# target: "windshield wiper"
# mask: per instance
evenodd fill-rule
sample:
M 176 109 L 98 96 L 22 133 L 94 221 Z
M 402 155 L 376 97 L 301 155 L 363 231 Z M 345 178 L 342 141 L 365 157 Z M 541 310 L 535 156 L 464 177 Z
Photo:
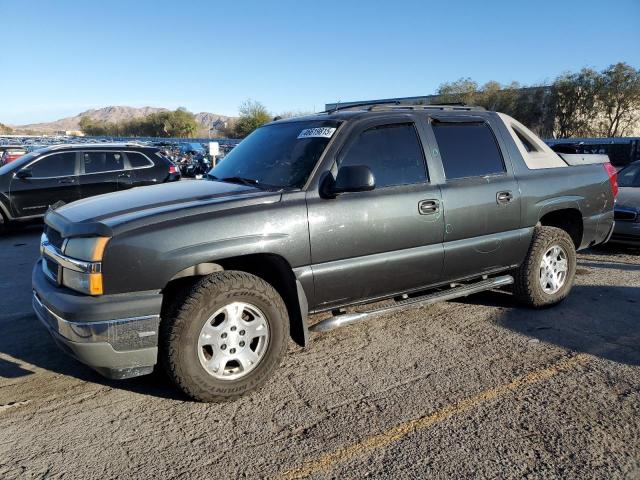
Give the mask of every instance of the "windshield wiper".
M 252 186 L 259 186 L 260 184 L 258 180 L 243 177 L 235 176 L 220 178 L 212 174 L 208 174 L 208 178 L 217 181 L 232 183 L 237 183 Z
M 280 190 L 284 187 L 279 187 L 274 185 L 266 184 L 262 183 L 257 180 L 249 178 L 237 176 L 232 176 L 228 177 L 220 178 L 212 174 L 208 174 L 208 178 L 217 181 L 232 183 L 236 183 L 254 187 L 265 190 Z
M 232 176 L 230 177 L 226 177 L 219 180 L 221 181 L 231 183 L 237 183 L 246 185 L 251 186 L 256 186 L 256 187 L 260 186 L 260 182 L 258 180 L 242 177 L 236 176 Z

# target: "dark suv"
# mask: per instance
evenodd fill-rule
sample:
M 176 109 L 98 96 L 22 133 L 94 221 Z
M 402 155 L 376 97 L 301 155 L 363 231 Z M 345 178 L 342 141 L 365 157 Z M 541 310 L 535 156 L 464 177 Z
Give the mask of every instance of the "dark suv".
M 67 203 L 91 196 L 127 189 L 133 187 L 168 182 L 180 179 L 180 173 L 173 163 L 156 148 L 132 144 L 114 144 L 88 145 L 59 145 L 36 150 L 0 168 L 0 227 L 5 223 L 31 220 L 43 216 L 50 206 L 60 201 Z

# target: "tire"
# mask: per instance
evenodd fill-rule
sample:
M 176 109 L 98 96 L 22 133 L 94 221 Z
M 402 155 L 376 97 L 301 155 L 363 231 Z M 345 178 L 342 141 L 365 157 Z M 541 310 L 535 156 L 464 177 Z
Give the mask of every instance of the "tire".
M 534 229 L 532 241 L 528 252 L 523 263 L 514 273 L 514 282 L 513 291 L 518 300 L 529 307 L 542 308 L 557 304 L 566 298 L 572 287 L 574 280 L 576 268 L 576 253 L 573 241 L 566 231 L 555 227 L 539 226 Z M 562 254 L 554 258 L 554 253 L 560 251 L 551 249 L 560 248 L 566 259 L 566 271 L 563 282 L 558 281 L 561 275 L 544 277 L 544 275 L 555 268 L 559 273 L 563 265 Z M 547 261 L 542 260 L 546 256 Z
M 193 399 L 205 402 L 219 402 L 233 400 L 256 389 L 264 384 L 281 362 L 287 347 L 289 320 L 286 307 L 281 297 L 271 285 L 258 277 L 244 272 L 224 271 L 207 276 L 185 291 L 181 297 L 168 309 L 160 327 L 160 359 L 168 375 L 181 390 Z

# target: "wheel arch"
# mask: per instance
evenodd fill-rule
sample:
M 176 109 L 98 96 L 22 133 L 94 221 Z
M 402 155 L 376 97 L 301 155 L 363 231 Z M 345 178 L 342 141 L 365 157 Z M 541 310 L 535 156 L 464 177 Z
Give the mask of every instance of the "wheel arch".
M 166 307 L 166 304 L 176 300 L 180 301 L 180 291 L 184 291 L 186 286 L 191 285 L 204 276 L 227 270 L 241 271 L 255 275 L 272 285 L 281 296 L 287 308 L 290 322 L 290 336 L 298 345 L 305 347 L 308 343 L 309 336 L 307 324 L 308 308 L 307 297 L 301 283 L 296 278 L 292 268 L 286 259 L 279 255 L 270 253 L 258 253 L 220 259 L 210 262 L 204 262 L 186 268 L 175 274 L 163 289 L 163 311 Z
M 538 223 L 542 226 L 549 226 L 559 228 L 567 232 L 573 241 L 577 251 L 580 248 L 583 240 L 584 232 L 584 224 L 581 212 L 576 206 L 567 206 L 565 205 L 558 208 L 550 209 L 539 218 Z

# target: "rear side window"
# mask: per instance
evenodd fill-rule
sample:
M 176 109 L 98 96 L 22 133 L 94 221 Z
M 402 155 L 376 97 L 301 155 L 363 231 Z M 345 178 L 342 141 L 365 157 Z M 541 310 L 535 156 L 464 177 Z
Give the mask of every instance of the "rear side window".
M 119 152 L 84 152 L 83 155 L 84 170 L 85 174 L 115 171 L 119 171 L 124 170 L 123 154 Z
M 427 178 L 422 147 L 413 124 L 391 124 L 368 129 L 361 133 L 338 163 L 339 166 L 350 165 L 367 165 L 374 174 L 376 187 L 420 183 L 425 182 Z
M 537 149 L 520 131 L 515 128 L 512 127 L 517 137 L 525 149 L 528 153 L 535 152 L 537 151 Z
M 503 173 L 505 168 L 502 156 L 492 131 L 486 123 L 454 123 L 434 122 L 433 127 L 447 179 L 483 176 Z
M 146 156 L 136 152 L 127 152 L 126 154 L 129 160 L 129 162 L 132 168 L 141 168 L 154 165 Z
M 59 177 L 75 175 L 75 153 L 71 152 L 72 153 L 59 153 L 48 156 L 32 164 L 29 168 L 31 170 L 33 179 L 34 178 Z

